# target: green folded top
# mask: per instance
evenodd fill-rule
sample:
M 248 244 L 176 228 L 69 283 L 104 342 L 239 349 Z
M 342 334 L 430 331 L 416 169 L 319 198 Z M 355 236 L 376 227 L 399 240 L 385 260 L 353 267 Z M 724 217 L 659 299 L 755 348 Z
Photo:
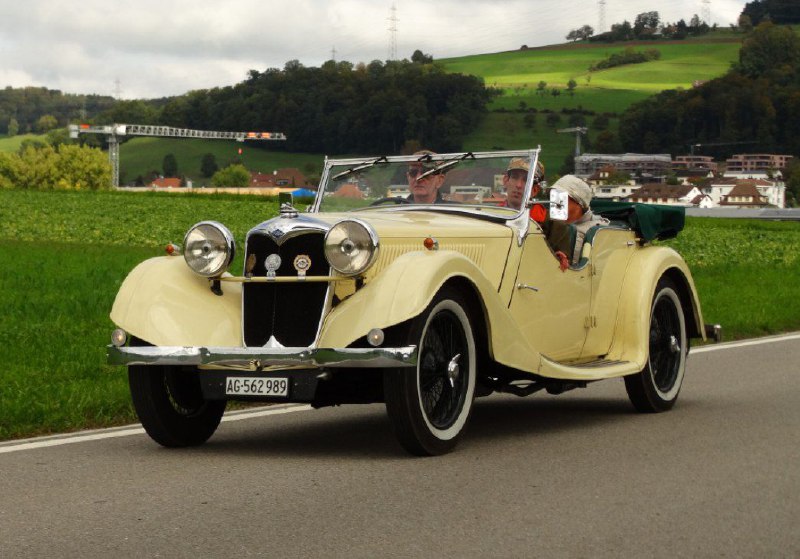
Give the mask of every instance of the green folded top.
M 646 241 L 657 239 L 661 240 L 673 238 L 685 227 L 685 207 L 623 202 L 616 202 L 599 199 L 593 199 L 590 204 L 593 212 L 613 221 L 621 221 L 626 223 L 642 238 Z

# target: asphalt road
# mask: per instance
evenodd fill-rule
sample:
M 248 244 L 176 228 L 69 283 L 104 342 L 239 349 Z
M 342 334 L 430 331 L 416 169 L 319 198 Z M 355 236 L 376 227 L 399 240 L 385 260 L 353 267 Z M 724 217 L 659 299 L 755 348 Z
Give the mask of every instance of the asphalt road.
M 93 432 L 79 439 L 59 437 L 0 444 L 0 557 L 551 557 L 800 557 L 800 335 L 791 339 L 741 347 L 722 346 L 692 354 L 680 401 L 670 413 L 643 416 L 632 411 L 621 381 L 607 381 L 559 396 L 537 394 L 527 398 L 497 395 L 478 400 L 466 438 L 452 455 L 423 459 L 406 456 L 393 437 L 382 405 L 308 411 L 292 407 L 275 410 L 283 413 L 225 422 L 207 445 L 191 450 L 166 450 L 132 428 Z

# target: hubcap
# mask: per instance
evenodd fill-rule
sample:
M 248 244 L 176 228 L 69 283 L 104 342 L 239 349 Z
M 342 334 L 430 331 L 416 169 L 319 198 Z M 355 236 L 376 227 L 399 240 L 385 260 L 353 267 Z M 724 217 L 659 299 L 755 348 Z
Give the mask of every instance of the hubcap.
M 455 381 L 458 379 L 460 371 L 458 361 L 462 355 L 457 353 L 450 361 L 447 368 L 448 378 L 452 389 L 455 387 Z

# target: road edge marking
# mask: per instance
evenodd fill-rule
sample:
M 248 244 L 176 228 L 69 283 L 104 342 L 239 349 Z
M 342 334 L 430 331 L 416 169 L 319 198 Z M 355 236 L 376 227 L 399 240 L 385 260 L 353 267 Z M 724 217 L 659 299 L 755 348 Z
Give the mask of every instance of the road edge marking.
M 137 425 L 128 425 L 130 426 L 116 427 L 71 433 L 8 441 L 0 443 L 0 455 L 18 451 L 38 449 L 90 441 L 101 440 L 136 435 L 145 433 L 144 429 Z M 283 404 L 279 406 L 263 407 L 251 410 L 238 410 L 227 413 L 222 417 L 222 422 L 230 422 L 261 417 L 311 410 L 312 406 L 305 404 Z
M 727 342 L 716 344 L 702 346 L 690 349 L 689 355 L 727 349 L 733 349 L 743 347 L 788 341 L 800 339 L 800 332 L 792 333 L 738 341 Z

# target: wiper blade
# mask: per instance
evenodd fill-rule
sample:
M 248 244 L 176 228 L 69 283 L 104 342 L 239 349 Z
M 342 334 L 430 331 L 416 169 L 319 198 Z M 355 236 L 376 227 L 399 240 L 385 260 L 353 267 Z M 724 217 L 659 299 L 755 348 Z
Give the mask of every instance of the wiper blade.
M 432 174 L 438 173 L 444 170 L 454 166 L 466 159 L 470 158 L 474 159 L 474 156 L 472 152 L 467 152 L 460 156 L 443 162 L 424 172 L 417 176 L 416 180 L 418 181 L 423 178 Z
M 341 178 L 345 177 L 357 172 L 371 167 L 381 162 L 388 163 L 387 156 L 381 156 L 374 160 L 365 162 L 357 166 L 348 169 L 337 174 L 333 176 L 331 180 L 337 180 Z

